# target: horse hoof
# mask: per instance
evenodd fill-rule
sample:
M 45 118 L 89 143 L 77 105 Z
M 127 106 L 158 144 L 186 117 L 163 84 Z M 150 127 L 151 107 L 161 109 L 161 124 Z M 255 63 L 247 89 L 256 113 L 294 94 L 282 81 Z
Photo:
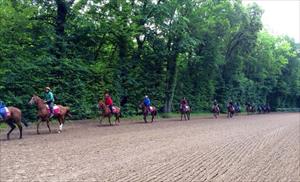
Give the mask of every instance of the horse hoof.
M 61 133 L 60 129 L 58 132 L 59 133 Z

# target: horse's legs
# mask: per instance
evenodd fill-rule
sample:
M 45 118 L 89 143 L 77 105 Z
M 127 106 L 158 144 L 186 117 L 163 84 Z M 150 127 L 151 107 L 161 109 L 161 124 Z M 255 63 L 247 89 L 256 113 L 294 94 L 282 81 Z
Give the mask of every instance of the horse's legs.
M 39 119 L 37 123 L 37 134 L 40 134 L 39 130 L 39 126 L 41 122 L 41 119 Z
M 7 140 L 11 139 L 10 138 L 10 134 L 16 127 L 13 123 L 12 121 L 8 121 L 7 124 L 12 128 L 10 130 L 7 134 Z
M 49 126 L 50 120 L 48 118 L 47 121 L 46 121 L 49 132 L 50 133 L 51 133 L 50 124 Z
M 59 128 L 58 133 L 62 132 L 63 126 L 63 117 L 59 117 L 58 119 L 59 123 Z
M 190 120 L 190 112 L 188 112 L 187 115 L 188 120 Z
M 183 118 L 183 113 L 181 111 L 181 122 Z
M 119 121 L 118 122 L 117 126 L 118 125 L 120 124 L 120 114 L 115 114 L 115 122 Z
M 152 118 L 151 123 L 153 123 L 155 114 L 153 112 L 152 114 Z
M 108 118 L 110 126 L 112 126 L 111 119 L 110 121 L 110 116 L 108 116 Z
M 22 126 L 21 121 L 17 121 L 19 122 L 16 122 L 17 126 L 18 126 L 19 130 L 20 133 L 19 138 L 22 139 Z
M 99 119 L 99 124 L 102 125 L 103 116 L 100 116 Z

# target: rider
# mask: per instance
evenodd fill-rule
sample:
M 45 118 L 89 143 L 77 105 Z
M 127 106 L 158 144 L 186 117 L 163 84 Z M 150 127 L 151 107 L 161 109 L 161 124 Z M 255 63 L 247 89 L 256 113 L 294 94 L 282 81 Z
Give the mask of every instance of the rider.
M 217 100 L 215 99 L 213 103 L 214 106 L 218 106 Z
M 219 105 L 216 99 L 213 101 L 213 108 L 211 109 L 213 109 L 217 107 L 219 107 Z
M 110 95 L 108 94 L 110 93 L 106 93 L 105 96 L 105 105 L 108 106 L 111 112 L 112 114 L 113 112 L 113 101 Z
M 0 112 L 5 106 L 6 108 L 6 106 L 2 100 L 0 100 Z M 3 120 L 4 119 L 4 115 L 3 117 L 1 112 L 0 115 L 0 120 Z
M 233 106 L 233 101 L 231 99 L 228 104 L 228 107 L 233 107 L 234 105 Z
M 54 115 L 53 110 L 54 105 L 54 101 L 55 101 L 53 93 L 51 91 L 50 87 L 46 87 L 45 90 L 45 94 L 44 99 L 45 97 L 45 103 L 49 106 L 50 112 L 50 117 L 51 119 Z
M 143 102 L 144 104 L 148 110 L 149 112 L 150 110 L 150 106 L 151 102 L 148 96 L 146 95 L 144 98 Z
M 235 108 L 237 112 L 240 112 L 240 105 L 238 101 L 235 105 L 236 107 Z
M 180 109 L 182 109 L 189 104 L 188 103 L 188 102 L 186 98 L 184 96 L 180 102 Z

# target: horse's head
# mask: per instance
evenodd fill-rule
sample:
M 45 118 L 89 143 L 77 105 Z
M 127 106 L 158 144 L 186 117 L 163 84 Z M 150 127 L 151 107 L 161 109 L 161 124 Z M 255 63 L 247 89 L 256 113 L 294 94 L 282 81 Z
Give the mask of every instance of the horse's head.
M 30 105 L 37 104 L 38 100 L 39 100 L 41 99 L 37 96 L 35 95 L 34 94 L 29 102 Z
M 145 106 L 143 102 L 139 104 L 138 107 L 139 109 L 143 109 Z
M 98 107 L 100 110 L 104 110 L 105 106 L 104 102 L 103 101 L 99 101 L 98 103 Z

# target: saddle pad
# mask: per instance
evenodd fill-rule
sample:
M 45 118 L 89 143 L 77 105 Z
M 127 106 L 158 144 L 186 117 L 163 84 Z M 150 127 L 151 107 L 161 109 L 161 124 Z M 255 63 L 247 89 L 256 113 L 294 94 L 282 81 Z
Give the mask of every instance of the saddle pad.
M 112 107 L 113 113 L 115 113 L 119 112 L 119 108 L 118 108 L 114 106 Z
M 55 114 L 60 114 L 60 109 L 56 104 L 53 108 L 54 115 Z M 50 113 L 50 109 L 48 105 L 46 105 L 48 110 L 48 113 Z
M 154 111 L 154 107 L 152 106 L 148 107 L 150 108 L 150 112 L 153 112 Z

